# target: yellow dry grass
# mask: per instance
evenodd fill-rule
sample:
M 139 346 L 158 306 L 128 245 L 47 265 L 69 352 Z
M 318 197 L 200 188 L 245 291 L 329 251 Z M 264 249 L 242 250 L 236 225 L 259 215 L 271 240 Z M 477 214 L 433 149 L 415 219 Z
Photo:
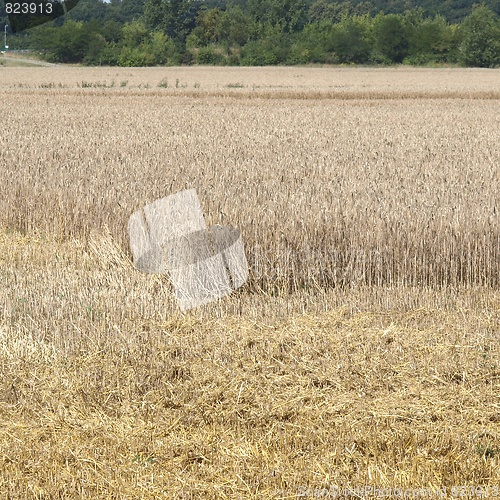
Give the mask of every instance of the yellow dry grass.
M 4 126 L 0 141 L 0 498 L 286 498 L 327 496 L 348 487 L 356 498 L 378 497 L 364 487 L 406 488 L 408 495 L 423 497 L 438 488 L 449 497 L 499 496 L 500 481 L 500 328 L 499 121 L 498 70 L 397 70 L 320 68 L 155 68 L 149 69 L 1 68 L 0 74 Z M 127 217 L 142 204 L 180 189 L 196 187 L 209 224 L 231 224 L 242 231 L 251 268 L 250 282 L 235 295 L 182 315 L 177 309 L 168 278 L 141 274 L 131 265 L 126 232 Z

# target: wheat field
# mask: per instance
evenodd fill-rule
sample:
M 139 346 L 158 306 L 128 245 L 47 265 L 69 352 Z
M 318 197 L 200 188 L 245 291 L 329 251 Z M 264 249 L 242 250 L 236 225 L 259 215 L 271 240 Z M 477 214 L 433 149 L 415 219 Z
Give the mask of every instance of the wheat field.
M 500 70 L 384 68 L 85 68 L 73 67 L 29 68 L 0 66 L 1 123 L 0 150 L 0 492 L 1 498 L 215 498 L 378 497 L 370 488 L 384 488 L 386 498 L 407 490 L 407 496 L 492 497 L 500 496 L 500 277 Z M 132 265 L 126 229 L 129 215 L 150 201 L 186 189 L 196 188 L 208 224 L 236 226 L 243 235 L 250 273 L 247 284 L 231 296 L 181 315 L 167 276 L 143 275 Z

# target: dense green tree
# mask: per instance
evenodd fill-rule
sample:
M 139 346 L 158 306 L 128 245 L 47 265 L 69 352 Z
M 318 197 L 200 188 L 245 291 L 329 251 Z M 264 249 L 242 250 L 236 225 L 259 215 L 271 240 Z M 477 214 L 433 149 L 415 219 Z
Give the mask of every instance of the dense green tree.
M 120 55 L 121 49 L 118 44 L 114 43 L 107 43 L 102 49 L 99 55 L 99 65 L 110 66 L 114 66 L 118 65 L 118 60 Z
M 239 6 L 232 6 L 224 11 L 217 7 L 212 9 L 203 9 L 199 11 L 196 21 L 196 27 L 191 33 L 189 43 L 192 46 L 197 46 L 222 42 L 232 45 L 242 46 L 249 40 L 252 34 L 258 32 L 250 16 L 243 13 Z
M 362 1 L 352 6 L 351 11 L 352 14 L 361 16 L 366 15 L 370 15 L 376 12 L 374 6 L 371 1 Z
M 303 28 L 307 21 L 307 7 L 304 0 L 248 0 L 247 5 L 247 11 L 252 18 L 258 23 L 263 26 L 279 26 L 282 32 L 286 33 L 290 33 L 299 31 Z
M 173 40 L 184 43 L 188 34 L 196 26 L 195 22 L 197 9 L 196 5 L 186 0 L 147 0 L 145 4 L 143 18 L 148 28 L 153 30 L 160 29 Z
M 169 17 L 168 6 L 166 1 L 160 0 L 147 0 L 145 4 L 143 19 L 147 26 L 151 29 L 159 29 L 166 28 L 168 21 L 167 17 Z
M 103 21 L 106 15 L 107 11 L 107 4 L 106 4 L 99 0 L 79 0 L 78 5 L 65 16 L 67 19 L 71 19 L 76 21 L 87 22 L 93 20 Z
M 347 11 L 347 6 L 343 3 L 330 3 L 325 0 L 317 0 L 308 8 L 308 20 L 311 22 L 319 22 L 327 20 L 332 21 L 338 22 L 341 20 L 343 12 Z
M 253 26 L 252 21 L 249 15 L 242 11 L 241 7 L 237 6 L 229 6 L 220 16 L 218 28 L 220 37 L 224 36 L 229 44 L 241 46 L 248 42 L 252 34 Z
M 126 23 L 123 29 L 123 34 L 117 59 L 117 64 L 121 66 L 142 66 L 163 65 L 175 62 L 176 50 L 173 40 L 164 33 L 160 31 L 150 31 L 142 21 L 133 21 L 130 23 Z
M 222 12 L 220 8 L 217 7 L 212 9 L 202 9 L 198 14 L 196 21 L 196 25 L 202 29 L 199 32 L 204 43 L 214 43 L 220 40 L 222 34 L 220 28 Z
M 485 0 L 485 5 L 472 9 L 473 0 L 459 0 L 440 2 L 433 0 L 267 0 L 111 0 L 107 3 L 100 0 L 80 0 L 80 4 L 69 14 L 45 26 L 9 38 L 10 47 L 30 47 L 42 50 L 47 58 L 63 62 L 83 62 L 89 64 L 151 65 L 160 64 L 264 64 L 331 63 L 402 63 L 408 64 L 453 63 L 488 67 L 500 65 L 498 0 Z M 461 25 L 451 23 L 442 15 L 445 11 L 466 18 Z
M 438 14 L 443 16 L 448 23 L 458 23 L 471 13 L 472 7 L 478 1 L 476 0 L 380 0 L 350 0 L 346 1 L 332 0 L 326 0 L 327 5 L 341 5 L 348 8 L 349 13 L 358 15 L 369 14 L 373 17 L 380 12 L 387 14 L 403 14 L 407 11 L 422 8 L 427 16 L 431 18 Z M 497 0 L 483 0 L 483 3 L 497 14 L 500 15 L 500 2 Z M 316 3 L 311 0 L 310 4 Z
M 154 64 L 157 65 L 173 64 L 177 62 L 176 48 L 172 39 L 162 32 L 156 32 L 151 33 L 149 45 L 145 49 L 149 49 L 154 59 Z
M 280 27 L 267 24 L 264 28 L 263 36 L 258 40 L 250 41 L 242 48 L 241 55 L 241 64 L 246 65 L 254 66 L 283 64 L 287 61 L 290 54 L 291 40 L 290 35 L 281 31 Z
M 320 63 L 328 63 L 333 62 L 334 55 L 328 53 L 328 49 L 330 45 L 329 37 L 334 27 L 334 23 L 328 19 L 323 21 L 306 25 L 304 29 L 292 47 L 291 54 L 291 63 L 305 63 L 309 62 Z
M 125 24 L 122 30 L 122 35 L 123 45 L 127 47 L 132 48 L 139 46 L 145 42 L 149 37 L 149 31 L 145 25 L 145 24 L 139 21 L 134 21 Z
M 85 65 L 102 65 L 102 51 L 106 45 L 106 41 L 103 35 L 97 32 L 91 33 L 89 41 L 85 55 L 82 61 Z
M 422 64 L 430 62 L 443 62 L 447 60 L 456 59 L 456 51 L 457 41 L 456 32 L 447 22 L 443 16 L 437 15 L 431 18 L 425 16 L 423 9 L 417 9 L 410 11 L 406 11 L 404 20 L 408 38 L 408 51 L 407 58 L 405 62 L 413 64 Z
M 154 66 L 154 60 L 153 55 L 147 52 L 143 46 L 135 47 L 126 47 L 121 48 L 117 61 L 119 66 L 126 67 L 137 67 Z
M 107 44 L 108 43 L 118 43 L 122 39 L 123 33 L 123 25 L 115 20 L 108 20 L 103 24 L 101 32 Z
M 199 49 L 196 60 L 198 64 L 212 65 L 216 65 L 225 64 L 226 58 L 223 52 L 219 49 L 212 46 L 207 46 Z
M 364 63 L 368 61 L 371 52 L 372 42 L 370 38 L 370 23 L 368 19 L 360 16 L 350 16 L 344 15 L 342 20 L 333 27 L 330 39 L 330 51 L 334 53 L 339 63 Z
M 107 4 L 106 14 L 104 20 L 107 21 L 114 21 L 119 22 L 122 26 L 126 22 L 133 20 L 134 19 L 127 19 L 122 10 L 122 4 L 121 0 L 112 0 Z
M 130 21 L 138 18 L 143 15 L 145 6 L 145 0 L 122 0 L 121 5 L 120 12 L 125 20 Z
M 293 59 L 297 62 L 349 63 L 363 63 L 369 61 L 372 49 L 372 20 L 367 16 L 349 16 L 345 11 L 339 23 L 328 20 L 310 24 L 303 30 L 293 48 Z
M 375 49 L 379 55 L 388 62 L 401 63 L 408 52 L 409 43 L 406 30 L 404 25 L 402 16 L 394 14 L 385 15 L 379 14 L 374 21 Z
M 500 25 L 499 16 L 485 6 L 481 5 L 476 7 L 470 15 L 464 21 L 461 26 L 461 30 L 463 38 L 460 48 L 461 52 L 461 59 L 463 63 L 468 66 L 489 67 L 495 67 L 500 66 Z
M 36 48 L 44 52 L 46 58 L 55 62 L 70 63 L 82 62 L 88 51 L 90 43 L 94 41 L 99 31 L 99 27 L 97 23 L 93 22 L 85 23 L 79 21 L 67 20 L 61 27 L 45 26 L 38 27 L 33 36 L 33 43 Z

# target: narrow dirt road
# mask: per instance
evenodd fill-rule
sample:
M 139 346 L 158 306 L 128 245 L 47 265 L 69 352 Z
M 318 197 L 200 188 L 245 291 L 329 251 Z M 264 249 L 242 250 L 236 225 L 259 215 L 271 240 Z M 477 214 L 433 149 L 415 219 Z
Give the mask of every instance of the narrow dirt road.
M 34 59 L 21 58 L 17 57 L 13 57 L 6 55 L 2 55 L 0 58 L 6 61 L 11 62 L 17 62 L 25 64 L 31 64 L 37 66 L 42 66 L 46 67 L 51 66 L 57 66 L 57 64 L 41 61 Z

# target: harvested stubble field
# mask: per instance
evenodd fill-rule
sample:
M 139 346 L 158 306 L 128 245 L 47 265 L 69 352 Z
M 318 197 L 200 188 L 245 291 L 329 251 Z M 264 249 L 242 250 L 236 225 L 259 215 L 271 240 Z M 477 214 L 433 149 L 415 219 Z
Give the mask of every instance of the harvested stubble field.
M 315 68 L 165 68 L 144 69 L 0 67 L 3 130 L 0 139 L 0 492 L 1 498 L 284 498 L 333 492 L 335 486 L 355 489 L 359 499 L 371 497 L 364 486 L 407 489 L 409 494 L 425 496 L 431 489 L 467 485 L 493 498 L 500 484 L 500 147 L 500 70 Z M 185 188 L 196 188 L 209 224 L 230 224 L 242 230 L 250 268 L 250 281 L 235 295 L 183 315 L 178 312 L 167 277 L 139 274 L 130 262 L 126 226 L 129 215 L 145 203 Z

